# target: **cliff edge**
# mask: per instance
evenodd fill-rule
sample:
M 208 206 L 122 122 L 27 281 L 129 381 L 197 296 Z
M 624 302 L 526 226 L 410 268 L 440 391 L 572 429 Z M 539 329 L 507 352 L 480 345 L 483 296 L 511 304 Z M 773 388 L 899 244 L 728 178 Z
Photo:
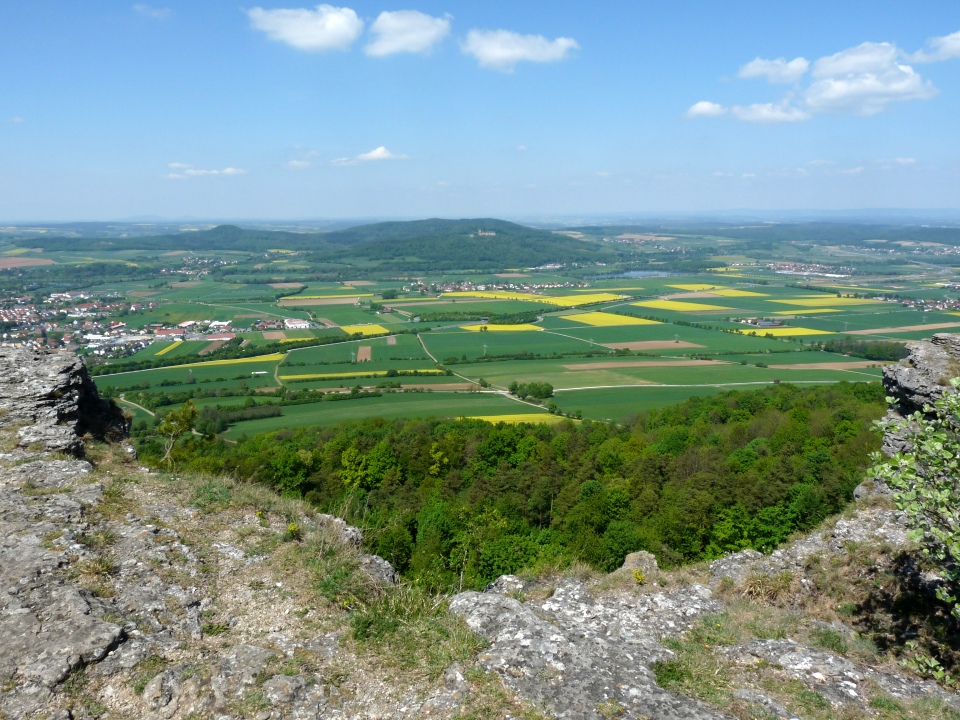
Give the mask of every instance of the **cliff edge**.
M 121 436 L 125 425 L 114 407 L 101 401 L 81 362 L 69 355 L 0 350 L 0 677 L 0 717 L 18 718 L 303 718 L 518 718 L 702 720 L 725 718 L 957 718 L 959 696 L 899 664 L 905 639 L 922 633 L 931 605 L 905 606 L 902 601 L 921 571 L 910 563 L 910 544 L 888 499 L 863 487 L 850 511 L 767 556 L 748 550 L 697 566 L 664 572 L 647 552 L 630 555 L 621 570 L 604 577 L 577 567 L 558 577 L 500 577 L 488 590 L 434 600 L 397 581 L 388 563 L 359 551 L 359 531 L 302 503 L 229 479 L 154 473 L 139 466 L 124 444 L 95 440 Z M 906 414 L 943 390 L 960 357 L 960 336 L 940 336 L 914 345 L 909 360 L 885 371 L 885 383 Z

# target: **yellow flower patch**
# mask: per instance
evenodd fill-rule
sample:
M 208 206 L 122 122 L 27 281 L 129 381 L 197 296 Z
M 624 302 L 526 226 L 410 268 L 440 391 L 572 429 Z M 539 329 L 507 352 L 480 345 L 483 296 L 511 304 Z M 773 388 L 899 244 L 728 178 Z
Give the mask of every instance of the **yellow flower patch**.
M 758 327 L 743 331 L 746 332 L 754 331 L 759 336 L 770 335 L 774 337 L 789 337 L 815 335 L 830 334 L 834 332 L 798 327 L 790 327 L 760 328 Z
M 666 286 L 669 287 L 692 292 L 710 290 L 718 287 L 715 285 L 699 283 L 694 283 L 692 284 L 671 284 Z
M 633 303 L 631 304 L 635 306 L 655 309 L 685 312 L 702 311 L 717 311 L 730 310 L 733 308 L 700 303 L 686 302 L 663 300 L 652 300 Z
M 251 357 L 193 363 L 175 366 L 178 367 L 205 367 L 246 363 L 271 362 L 283 360 L 286 356 L 283 352 Z
M 386 334 L 390 332 L 387 328 L 377 324 L 366 324 L 364 325 L 353 325 L 341 326 L 341 330 L 350 335 L 357 333 L 359 333 L 366 337 L 366 336 Z
M 155 354 L 155 357 L 159 357 L 169 352 L 183 344 L 183 341 L 176 341 L 171 343 L 166 347 Z
M 561 422 L 567 418 L 560 416 L 545 413 L 543 414 L 508 414 L 484 416 L 466 416 L 466 419 L 471 419 L 480 420 L 492 423 L 505 423 L 509 424 L 528 423 L 537 424 L 541 423 L 554 424 Z

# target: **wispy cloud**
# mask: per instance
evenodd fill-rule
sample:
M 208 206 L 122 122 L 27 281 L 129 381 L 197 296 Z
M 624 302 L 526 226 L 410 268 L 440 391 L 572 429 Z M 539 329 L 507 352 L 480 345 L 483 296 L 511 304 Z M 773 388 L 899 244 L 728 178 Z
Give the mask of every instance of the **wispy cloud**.
M 736 105 L 731 108 L 732 115 L 740 120 L 758 123 L 790 123 L 803 121 L 809 119 L 810 114 L 785 102 L 779 103 L 760 103 L 744 106 Z
M 881 112 L 890 102 L 933 98 L 938 93 L 937 89 L 909 66 L 900 62 L 901 50 L 889 43 L 864 43 L 858 46 L 818 60 L 813 65 L 812 74 L 815 80 L 805 93 L 806 104 L 813 112 L 844 112 L 863 115 L 872 115 Z
M 155 7 L 141 3 L 133 4 L 133 9 L 136 14 L 142 17 L 154 20 L 163 20 L 169 17 L 171 13 L 170 8 L 164 7 Z
M 689 118 L 708 117 L 715 117 L 723 115 L 727 113 L 728 109 L 720 104 L 708 101 L 699 101 L 686 110 L 685 116 Z
M 407 155 L 399 155 L 392 153 L 384 146 L 379 146 L 373 150 L 358 155 L 351 158 L 339 158 L 331 161 L 332 165 L 345 166 L 357 165 L 370 162 L 389 160 L 398 160 L 407 159 Z
M 382 11 L 369 29 L 375 38 L 364 48 L 366 54 L 373 57 L 383 57 L 398 53 L 418 53 L 427 54 L 450 33 L 450 16 L 441 18 L 428 15 L 415 10 L 402 10 L 393 12 Z
M 253 28 L 263 32 L 272 40 L 284 43 L 297 49 L 312 52 L 319 52 L 348 49 L 363 31 L 364 24 L 355 11 L 349 8 L 320 4 L 314 9 L 278 9 L 266 10 L 258 6 L 246 11 Z
M 466 38 L 461 44 L 462 52 L 475 58 L 481 66 L 512 74 L 518 62 L 529 62 L 544 63 L 561 61 L 580 47 L 573 38 L 563 37 L 549 40 L 541 35 L 523 35 L 507 30 L 474 30 L 469 31 Z
M 779 101 L 729 106 L 709 101 L 700 101 L 689 107 L 685 114 L 689 118 L 715 117 L 727 115 L 746 122 L 775 123 L 806 121 L 819 114 L 875 115 L 885 110 L 891 103 L 931 99 L 940 92 L 930 81 L 923 78 L 909 63 L 934 62 L 960 57 L 960 32 L 928 40 L 926 49 L 911 55 L 889 42 L 866 42 L 811 62 L 801 56 L 789 61 L 784 58 L 772 59 L 756 58 L 742 66 L 738 72 L 738 78 L 764 78 L 770 83 L 800 83 L 806 77 L 810 77 L 805 87 L 799 85 Z
M 893 159 L 895 163 L 902 166 L 908 166 L 913 165 L 917 162 L 915 158 L 905 157 L 900 157 Z
M 930 39 L 927 43 L 927 49 L 916 52 L 908 57 L 909 61 L 916 63 L 925 63 L 941 61 L 956 58 L 960 58 L 960 31 L 951 34 Z
M 168 164 L 168 168 L 175 171 L 164 175 L 165 178 L 173 180 L 183 180 L 195 177 L 212 176 L 233 176 L 245 174 L 247 171 L 239 168 L 229 167 L 222 169 L 202 169 L 196 168 L 186 163 L 174 162 Z
M 309 167 L 313 164 L 309 161 L 303 160 L 291 160 L 286 163 L 286 167 L 293 169 L 301 169 Z
M 802 56 L 788 62 L 783 58 L 772 60 L 758 58 L 742 66 L 737 74 L 739 78 L 766 78 L 769 83 L 794 83 L 800 80 L 809 68 L 809 62 Z
M 10 119 L 10 123 L 16 124 L 20 124 L 26 121 L 23 118 L 19 116 L 15 116 Z

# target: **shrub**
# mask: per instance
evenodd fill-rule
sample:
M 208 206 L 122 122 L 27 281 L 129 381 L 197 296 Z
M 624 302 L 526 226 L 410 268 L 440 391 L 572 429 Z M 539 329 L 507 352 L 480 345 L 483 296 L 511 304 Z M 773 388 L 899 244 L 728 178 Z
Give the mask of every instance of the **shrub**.
M 954 617 L 960 619 L 960 603 L 956 600 L 960 586 L 960 459 L 960 434 L 957 423 L 960 419 L 960 395 L 955 391 L 960 385 L 960 379 L 955 378 L 950 381 L 953 392 L 947 392 L 930 407 L 900 420 L 884 419 L 876 424 L 881 431 L 895 433 L 907 439 L 913 447 L 907 452 L 899 452 L 885 461 L 878 452 L 871 455 L 874 465 L 868 472 L 868 477 L 883 481 L 893 490 L 896 507 L 904 512 L 911 539 L 920 544 L 922 551 L 942 573 L 945 583 L 937 589 L 937 596 L 943 601 L 951 604 Z M 891 405 L 896 401 L 892 398 L 887 398 Z

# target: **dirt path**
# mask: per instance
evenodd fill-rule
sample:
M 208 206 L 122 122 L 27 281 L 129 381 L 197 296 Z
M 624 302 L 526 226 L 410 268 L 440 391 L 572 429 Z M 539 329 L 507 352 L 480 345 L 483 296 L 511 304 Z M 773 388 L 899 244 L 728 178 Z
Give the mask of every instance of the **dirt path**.
M 156 413 L 150 410 L 143 406 L 128 400 L 126 400 L 124 395 L 120 395 L 119 400 L 122 403 L 139 409 L 148 414 L 152 417 L 156 417 Z

